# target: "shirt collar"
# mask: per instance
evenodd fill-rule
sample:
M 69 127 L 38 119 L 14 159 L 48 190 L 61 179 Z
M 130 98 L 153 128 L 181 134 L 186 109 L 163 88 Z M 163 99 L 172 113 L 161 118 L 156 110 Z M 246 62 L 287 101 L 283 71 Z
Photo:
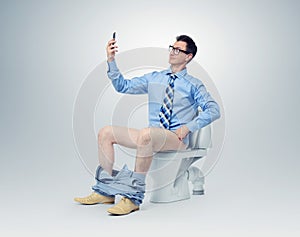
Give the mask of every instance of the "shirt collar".
M 187 74 L 187 70 L 185 67 L 184 69 L 174 74 L 178 77 L 176 78 L 182 78 Z M 171 68 L 170 68 L 166 71 L 166 75 L 168 75 L 172 74 Z

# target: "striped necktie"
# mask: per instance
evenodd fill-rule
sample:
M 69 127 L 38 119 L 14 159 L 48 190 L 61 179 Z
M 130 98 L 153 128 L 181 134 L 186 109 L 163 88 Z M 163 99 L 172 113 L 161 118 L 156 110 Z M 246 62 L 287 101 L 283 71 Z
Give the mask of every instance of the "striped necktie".
M 174 82 L 177 77 L 176 75 L 170 74 L 169 83 L 166 89 L 165 97 L 162 104 L 159 115 L 160 121 L 160 125 L 162 128 L 169 129 L 170 127 L 170 123 L 172 112 L 173 103 L 174 93 Z

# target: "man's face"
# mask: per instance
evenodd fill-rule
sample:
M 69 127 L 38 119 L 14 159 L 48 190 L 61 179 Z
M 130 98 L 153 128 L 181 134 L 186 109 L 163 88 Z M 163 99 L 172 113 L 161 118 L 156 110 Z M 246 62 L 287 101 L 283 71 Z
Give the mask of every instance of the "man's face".
M 183 52 L 178 52 L 180 53 L 176 55 L 174 52 L 174 50 L 172 50 L 169 55 L 169 63 L 172 65 L 182 65 L 187 63 L 188 61 L 187 59 L 189 58 L 188 54 L 187 54 Z M 186 51 L 186 42 L 180 41 L 176 41 L 173 45 L 174 48 L 177 48 Z

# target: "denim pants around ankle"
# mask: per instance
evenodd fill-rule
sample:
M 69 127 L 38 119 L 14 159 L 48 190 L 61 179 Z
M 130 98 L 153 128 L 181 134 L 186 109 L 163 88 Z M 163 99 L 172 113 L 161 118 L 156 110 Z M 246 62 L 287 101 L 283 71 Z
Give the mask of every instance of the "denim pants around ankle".
M 97 183 L 91 188 L 96 192 L 102 195 L 106 196 L 110 196 L 121 195 L 128 198 L 137 205 L 141 204 L 144 198 L 145 188 L 145 175 L 138 173 L 132 171 L 128 169 L 127 165 L 123 165 L 125 166 L 119 171 L 113 170 L 112 175 L 107 172 L 100 166 L 97 167 L 95 178 Z

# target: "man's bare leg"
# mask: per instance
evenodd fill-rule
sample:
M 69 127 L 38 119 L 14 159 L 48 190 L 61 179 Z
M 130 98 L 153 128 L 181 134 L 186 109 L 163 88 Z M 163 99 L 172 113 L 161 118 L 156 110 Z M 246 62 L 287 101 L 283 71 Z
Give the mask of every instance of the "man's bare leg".
M 139 132 L 137 129 L 132 129 L 123 127 L 111 126 L 106 126 L 99 131 L 98 138 L 98 151 L 100 166 L 105 170 L 112 176 L 112 170 L 114 162 L 114 149 L 113 144 L 119 144 L 126 147 L 133 148 L 137 148 L 137 140 Z M 82 198 L 77 196 L 74 200 L 77 202 L 84 204 L 110 203 L 114 203 L 115 199 L 114 197 L 110 196 L 103 195 L 94 191 L 93 193 L 87 196 Z
M 98 137 L 98 154 L 99 162 L 104 170 L 105 170 L 111 175 L 114 162 L 114 149 L 113 145 L 118 144 L 125 147 L 137 149 L 135 169 L 136 172 L 146 174 L 150 167 L 152 160 L 153 152 L 171 150 L 178 150 L 185 149 L 186 145 L 181 141 L 178 138 L 176 134 L 168 130 L 160 128 L 145 128 L 140 130 L 136 129 L 116 126 L 107 126 L 102 128 L 99 132 Z
M 99 162 L 102 168 L 107 171 L 111 176 L 112 172 L 114 162 L 114 149 L 113 144 L 117 144 L 130 148 L 137 148 L 137 141 L 139 134 L 139 130 L 130 128 L 115 126 L 107 126 L 102 128 L 99 132 L 98 137 L 98 154 Z

